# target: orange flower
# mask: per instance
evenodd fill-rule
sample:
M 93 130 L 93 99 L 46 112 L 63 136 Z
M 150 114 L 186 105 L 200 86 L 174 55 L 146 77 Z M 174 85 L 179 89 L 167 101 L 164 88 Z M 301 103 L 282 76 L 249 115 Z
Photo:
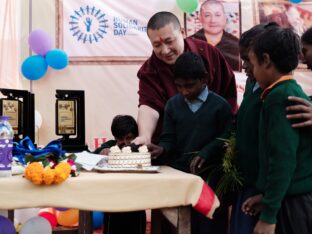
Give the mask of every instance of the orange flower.
M 31 162 L 25 169 L 25 178 L 26 178 L 32 182 L 37 185 L 43 184 L 50 185 L 54 183 L 59 184 L 66 180 L 70 175 L 71 169 L 71 165 L 66 162 L 62 162 L 56 165 L 54 169 L 49 168 L 51 167 L 43 168 L 43 167 L 41 163 L 37 162 Z
M 53 183 L 55 178 L 55 170 L 54 170 L 50 168 L 46 168 L 44 171 L 43 176 L 43 180 L 44 184 L 49 185 Z
M 31 178 L 31 180 L 34 184 L 38 185 L 42 184 L 43 180 L 42 174 L 38 174 L 40 173 L 36 174 L 34 173 Z
M 69 175 L 64 172 L 61 168 L 56 168 L 55 171 L 55 177 L 54 181 L 56 184 L 60 184 L 61 183 L 67 179 Z
M 42 183 L 42 176 L 44 169 L 41 163 L 37 162 L 33 162 L 28 165 L 25 170 L 25 177 L 29 180 L 33 182 L 33 183 L 38 185 Z
M 60 162 L 60 163 L 56 165 L 55 169 L 59 168 L 64 171 L 65 174 L 70 174 L 71 170 L 71 168 L 70 164 L 69 164 L 66 162 Z

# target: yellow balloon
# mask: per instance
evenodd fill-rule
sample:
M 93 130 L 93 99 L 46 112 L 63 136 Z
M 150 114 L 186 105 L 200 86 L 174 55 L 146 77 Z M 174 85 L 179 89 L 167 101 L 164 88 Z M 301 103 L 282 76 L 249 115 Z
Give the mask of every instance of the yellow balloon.
M 65 211 L 56 211 L 56 215 L 58 223 L 59 224 L 66 227 L 74 227 L 78 226 L 79 218 L 79 210 L 77 209 L 69 209 Z

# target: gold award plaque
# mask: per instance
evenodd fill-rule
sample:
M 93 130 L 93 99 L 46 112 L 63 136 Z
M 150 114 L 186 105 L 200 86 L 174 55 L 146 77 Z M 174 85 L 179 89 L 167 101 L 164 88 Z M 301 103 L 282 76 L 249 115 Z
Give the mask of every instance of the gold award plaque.
M 2 102 L 2 115 L 7 116 L 9 117 L 9 121 L 13 129 L 14 133 L 14 134 L 18 134 L 18 130 L 19 126 L 18 127 L 19 119 L 19 101 L 17 100 L 13 100 L 3 99 Z
M 57 134 L 62 135 L 75 135 L 76 133 L 76 105 L 74 100 L 57 100 Z

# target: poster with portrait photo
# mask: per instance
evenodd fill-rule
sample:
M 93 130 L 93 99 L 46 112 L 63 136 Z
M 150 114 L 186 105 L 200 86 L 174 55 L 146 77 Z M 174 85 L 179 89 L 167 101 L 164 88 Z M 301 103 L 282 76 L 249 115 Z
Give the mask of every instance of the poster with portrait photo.
M 294 4 L 286 1 L 277 1 L 273 2 L 269 1 L 259 1 L 255 3 L 256 17 L 256 23 L 265 23 L 273 21 L 283 27 L 290 28 L 300 36 L 301 36 L 303 32 L 312 26 L 312 2 L 302 2 L 298 4 Z M 305 69 L 307 65 L 299 64 L 298 69 Z
M 241 32 L 241 12 L 240 1 L 234 0 L 216 1 L 218 0 L 199 0 L 199 4 L 198 8 L 194 13 L 185 13 L 185 24 L 186 36 L 191 36 L 201 40 L 204 40 L 220 49 L 227 61 L 235 71 L 241 71 L 241 61 L 239 55 L 239 47 L 238 43 Z

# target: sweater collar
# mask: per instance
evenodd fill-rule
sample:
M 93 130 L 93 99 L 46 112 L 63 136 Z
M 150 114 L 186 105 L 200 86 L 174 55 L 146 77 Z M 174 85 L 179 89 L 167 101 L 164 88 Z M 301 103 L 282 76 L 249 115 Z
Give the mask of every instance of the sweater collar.
M 264 100 L 267 95 L 269 94 L 272 89 L 280 83 L 287 80 L 292 80 L 293 78 L 294 80 L 293 75 L 284 75 L 286 76 L 281 76 L 278 80 L 273 83 L 262 92 L 261 96 L 261 100 Z

